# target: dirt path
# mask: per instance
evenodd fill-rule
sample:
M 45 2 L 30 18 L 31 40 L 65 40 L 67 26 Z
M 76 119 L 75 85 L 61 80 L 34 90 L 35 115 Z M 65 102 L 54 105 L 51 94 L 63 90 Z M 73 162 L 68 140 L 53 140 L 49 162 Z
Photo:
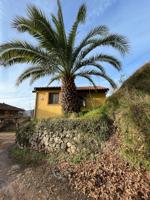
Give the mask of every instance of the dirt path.
M 13 144 L 15 140 L 15 133 L 0 133 L 0 200 L 56 200 L 91 200 L 84 195 L 72 189 L 69 184 L 67 179 L 65 177 L 61 177 L 59 172 L 55 171 L 55 175 L 53 169 L 46 165 L 40 166 L 36 168 L 31 168 L 29 167 L 23 170 L 20 170 L 20 166 L 13 163 L 9 155 L 9 149 Z
M 11 146 L 15 141 L 15 133 L 0 133 L 0 189 L 4 186 L 6 186 L 8 181 L 12 178 L 9 173 L 10 173 L 10 170 L 14 167 L 16 167 L 13 163 L 9 157 L 8 152 L 8 151 Z

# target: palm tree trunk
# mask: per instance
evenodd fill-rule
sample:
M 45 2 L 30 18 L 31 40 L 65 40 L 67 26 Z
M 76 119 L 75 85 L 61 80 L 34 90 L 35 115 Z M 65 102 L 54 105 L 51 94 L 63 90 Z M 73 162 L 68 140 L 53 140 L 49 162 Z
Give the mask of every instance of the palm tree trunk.
M 78 96 L 75 84 L 74 78 L 70 77 L 63 77 L 62 79 L 61 96 L 61 101 L 64 113 L 68 113 L 79 112 L 80 108 L 78 101 Z

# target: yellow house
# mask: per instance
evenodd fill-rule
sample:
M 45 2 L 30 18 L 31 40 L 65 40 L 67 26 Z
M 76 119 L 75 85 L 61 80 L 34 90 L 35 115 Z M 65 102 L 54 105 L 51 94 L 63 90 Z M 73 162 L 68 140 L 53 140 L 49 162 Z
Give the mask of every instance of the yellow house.
M 60 103 L 61 89 L 61 87 L 36 87 L 33 92 L 37 93 L 36 94 L 35 116 L 36 119 L 51 118 L 59 117 L 63 116 L 63 112 L 62 107 Z M 95 90 L 95 87 L 90 87 L 92 86 L 88 87 L 79 87 L 77 88 L 78 94 L 80 98 L 82 101 L 82 110 L 89 110 L 93 108 L 97 107 L 104 103 L 104 102 L 106 98 L 106 94 L 108 90 L 109 89 L 104 87 L 98 86 Z

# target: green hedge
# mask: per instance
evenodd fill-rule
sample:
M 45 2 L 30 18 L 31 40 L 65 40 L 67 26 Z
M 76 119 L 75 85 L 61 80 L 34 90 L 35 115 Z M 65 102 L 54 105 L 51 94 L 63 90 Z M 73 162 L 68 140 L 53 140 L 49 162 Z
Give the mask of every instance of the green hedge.
M 36 122 L 32 120 L 27 120 L 29 121 L 24 121 L 20 124 L 19 125 L 19 126 L 16 132 L 16 143 L 21 146 L 24 147 L 28 147 L 30 146 L 30 142 L 29 141 L 34 132 L 35 132 Z

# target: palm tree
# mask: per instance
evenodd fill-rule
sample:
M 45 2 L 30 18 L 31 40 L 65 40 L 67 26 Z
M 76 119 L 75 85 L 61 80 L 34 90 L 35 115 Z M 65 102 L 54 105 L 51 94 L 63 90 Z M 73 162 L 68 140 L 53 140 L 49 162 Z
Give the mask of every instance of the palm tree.
M 121 69 L 121 64 L 119 60 L 112 56 L 101 53 L 94 55 L 92 53 L 97 47 L 108 46 L 115 48 L 123 55 L 128 52 L 128 42 L 126 38 L 121 35 L 115 34 L 110 34 L 108 28 L 105 26 L 99 26 L 90 31 L 77 46 L 75 42 L 79 25 L 85 22 L 87 10 L 84 3 L 79 9 L 74 23 L 68 36 L 65 29 L 61 5 L 59 0 L 57 0 L 58 8 L 58 12 L 57 16 L 51 15 L 51 23 L 46 17 L 41 10 L 32 5 L 28 6 L 27 12 L 28 14 L 27 18 L 23 17 L 16 17 L 13 22 L 13 27 L 17 29 L 20 32 L 27 32 L 38 41 L 37 46 L 24 41 L 14 41 L 3 44 L 0 47 L 0 60 L 4 66 L 9 66 L 18 63 L 30 63 L 31 67 L 26 70 L 18 77 L 17 84 L 18 85 L 27 78 L 31 78 L 31 84 L 38 79 L 48 75 L 50 79 L 49 85 L 56 80 L 60 80 L 62 85 L 61 89 L 62 93 L 61 101 L 64 112 L 78 112 L 79 110 L 75 80 L 77 77 L 81 77 L 85 78 L 89 81 L 96 87 L 92 78 L 95 76 L 102 77 L 108 81 L 114 89 L 116 85 L 112 79 L 107 75 L 102 64 L 107 63 L 119 70 Z

